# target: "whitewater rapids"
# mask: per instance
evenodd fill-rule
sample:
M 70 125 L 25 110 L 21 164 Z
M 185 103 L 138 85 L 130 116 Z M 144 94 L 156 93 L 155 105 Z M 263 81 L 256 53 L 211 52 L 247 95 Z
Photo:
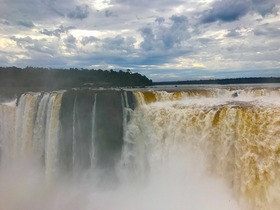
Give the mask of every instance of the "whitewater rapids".
M 0 105 L 0 130 L 1 152 L 0 188 L 0 210 L 26 209 L 31 210 L 39 209 L 52 210 L 60 209 L 103 210 L 172 210 L 277 210 L 280 205 L 280 99 L 280 88 L 201 88 L 168 92 L 164 91 L 109 91 L 105 93 L 101 91 L 81 90 L 68 93 L 64 91 L 48 93 L 25 93 L 15 102 Z

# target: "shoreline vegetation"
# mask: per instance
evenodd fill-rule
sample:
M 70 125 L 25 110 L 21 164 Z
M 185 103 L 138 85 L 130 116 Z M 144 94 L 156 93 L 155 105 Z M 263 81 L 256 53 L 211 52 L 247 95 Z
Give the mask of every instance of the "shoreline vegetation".
M 221 85 L 240 84 L 252 84 L 271 83 L 280 83 L 280 77 L 251 77 L 249 78 L 236 78 L 222 79 L 218 79 L 198 80 L 193 80 L 181 81 L 177 81 L 157 82 L 153 82 L 153 85 L 208 85 L 206 84 Z
M 146 77 L 138 73 L 134 73 L 129 69 L 116 71 L 112 70 L 77 69 L 79 68 L 61 69 L 50 68 L 32 67 L 20 68 L 12 66 L 14 67 L 0 67 L 0 94 L 1 100 L 10 99 L 18 96 L 26 92 L 40 92 L 55 91 L 64 89 L 79 88 L 143 88 L 148 86 L 165 85 L 205 85 L 210 84 L 217 85 L 240 84 L 276 83 L 280 83 L 280 77 L 262 77 L 244 78 L 222 79 L 195 80 L 181 81 L 154 82 Z
M 138 73 L 134 73 L 129 69 L 116 71 L 112 70 L 102 70 L 70 68 L 71 69 L 58 69 L 34 67 L 19 68 L 17 67 L 0 67 L 0 95 L 4 100 L 16 97 L 26 92 L 40 92 L 55 91 L 64 89 L 81 88 L 109 88 L 138 87 L 153 86 L 153 81 Z
M 102 70 L 70 68 L 71 69 L 58 69 L 46 68 L 28 67 L 24 68 L 12 67 L 0 67 L 0 87 L 39 87 L 45 89 L 51 88 L 52 89 L 70 88 L 89 87 L 117 87 L 146 86 L 150 86 L 154 83 L 146 77 L 138 73 L 133 73 L 130 69 L 126 69 L 126 71 L 120 70 L 118 72 L 113 70 Z

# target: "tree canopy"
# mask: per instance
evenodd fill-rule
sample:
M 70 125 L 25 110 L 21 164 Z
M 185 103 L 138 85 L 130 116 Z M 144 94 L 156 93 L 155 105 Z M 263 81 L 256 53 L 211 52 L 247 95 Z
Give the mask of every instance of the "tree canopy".
M 145 86 L 152 85 L 152 80 L 150 80 L 145 76 L 138 73 L 132 73 L 130 69 L 128 69 L 125 71 L 104 70 L 99 69 L 97 70 L 79 69 L 75 68 L 65 69 L 53 69 L 43 68 L 27 67 L 23 69 L 15 67 L 0 67 L 0 87 L 17 87 L 22 88 L 31 87 L 38 88 L 40 87 L 46 89 L 57 89 L 66 88 L 83 87 L 87 86 L 96 87 L 117 87 L 140 86 Z

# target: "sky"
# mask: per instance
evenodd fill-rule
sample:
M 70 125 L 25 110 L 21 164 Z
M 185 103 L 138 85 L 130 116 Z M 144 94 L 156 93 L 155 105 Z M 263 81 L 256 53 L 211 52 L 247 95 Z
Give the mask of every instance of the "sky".
M 269 77 L 280 76 L 280 0 L 0 0 L 0 66 L 11 66 L 24 67 L 28 66 L 52 68 L 76 68 L 125 70 L 129 69 L 133 72 L 141 73 L 154 81 L 172 81 L 221 78 L 256 77 L 262 76 Z

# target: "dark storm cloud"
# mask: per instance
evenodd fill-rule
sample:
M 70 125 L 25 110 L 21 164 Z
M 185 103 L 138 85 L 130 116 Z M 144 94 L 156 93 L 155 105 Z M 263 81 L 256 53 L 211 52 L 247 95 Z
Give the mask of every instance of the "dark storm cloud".
M 76 6 L 76 8 L 72 11 L 67 14 L 67 16 L 71 19 L 78 19 L 82 20 L 88 17 L 89 13 L 89 9 L 88 5 L 84 5 L 82 6 Z
M 89 36 L 87 37 L 83 37 L 81 41 L 81 44 L 85 46 L 86 45 L 90 43 L 92 43 L 101 41 L 101 40 L 93 36 Z
M 44 30 L 39 31 L 40 33 L 48 36 L 53 36 L 60 37 L 61 34 L 66 33 L 70 30 L 73 29 L 77 28 L 73 26 L 65 27 L 62 25 L 61 25 L 57 28 L 52 30 L 46 29 L 42 29 Z
M 258 13 L 263 16 L 268 15 L 266 14 L 272 13 L 276 5 L 276 0 L 271 0 L 267 1 L 263 0 L 217 0 L 212 4 L 210 9 L 205 11 L 201 14 L 201 20 L 199 20 L 203 23 L 210 23 L 218 21 L 225 22 L 231 22 L 236 21 L 245 16 L 248 12 L 253 11 Z
M 226 0 L 222 1 L 216 1 L 212 4 L 212 8 L 209 10 L 204 12 L 202 16 L 201 21 L 203 23 L 209 23 L 217 21 L 228 22 L 236 21 L 245 15 L 246 15 L 250 8 L 250 1 L 246 0 Z
M 35 26 L 32 21 L 24 20 L 20 20 L 16 22 L 17 24 L 17 25 L 29 28 L 31 28 L 35 27 Z
M 141 48 L 146 51 L 149 51 L 159 49 L 170 49 L 181 44 L 181 42 L 185 40 L 189 37 L 188 28 L 188 21 L 186 16 L 182 15 L 180 16 L 174 15 L 169 18 L 171 20 L 171 24 L 167 26 L 163 26 L 159 25 L 157 28 L 153 29 L 152 27 L 148 26 L 144 27 L 139 30 L 143 39 L 141 43 Z

